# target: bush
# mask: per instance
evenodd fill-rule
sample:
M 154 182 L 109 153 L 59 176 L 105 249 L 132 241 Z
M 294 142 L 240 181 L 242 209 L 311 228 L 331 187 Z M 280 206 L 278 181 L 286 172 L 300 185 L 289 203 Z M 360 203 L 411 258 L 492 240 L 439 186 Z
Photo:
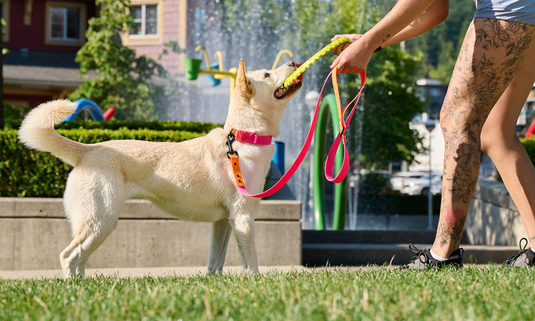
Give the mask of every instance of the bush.
M 5 128 L 8 129 L 15 129 L 19 127 L 21 122 L 24 117 L 29 111 L 31 109 L 24 107 L 15 107 L 8 105 L 4 105 L 4 114 Z
M 520 138 L 520 140 L 524 147 L 529 157 L 534 164 L 535 164 L 535 136 L 531 137 L 533 138 Z
M 18 139 L 16 130 L 5 130 L 0 132 L 0 197 L 62 197 L 67 177 L 72 167 L 48 153 L 27 149 Z M 194 123 L 183 123 L 161 122 L 140 124 L 142 122 L 88 122 L 81 125 L 85 127 L 98 126 L 115 126 L 114 123 L 136 127 L 173 128 L 178 130 L 129 129 L 120 126 L 118 130 L 104 129 L 58 129 L 58 133 L 75 141 L 86 143 L 95 143 L 109 140 L 130 139 L 160 142 L 180 142 L 205 135 L 209 130 L 216 127 L 212 124 Z M 67 123 L 58 127 L 76 126 Z M 191 131 L 179 130 L 190 127 Z
M 124 129 L 148 129 L 161 131 L 164 130 L 175 130 L 199 133 L 206 133 L 217 127 L 222 127 L 224 124 L 218 124 L 198 122 L 194 122 L 182 121 L 178 122 L 172 121 L 157 121 L 153 122 L 139 121 L 125 121 L 121 120 L 99 121 L 76 121 L 63 122 L 55 127 L 58 129 L 108 129 L 115 130 L 123 128 Z M 22 121 L 21 119 L 13 119 L 10 124 L 12 125 L 7 129 L 18 129 Z

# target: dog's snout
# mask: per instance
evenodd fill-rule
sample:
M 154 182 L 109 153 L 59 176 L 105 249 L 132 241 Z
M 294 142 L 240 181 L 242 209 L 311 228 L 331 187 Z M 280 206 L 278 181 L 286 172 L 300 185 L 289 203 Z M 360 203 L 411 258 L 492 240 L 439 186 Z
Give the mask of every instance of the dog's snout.
M 292 67 L 296 67 L 296 64 L 292 61 L 287 63 L 289 64 L 288 65 Z

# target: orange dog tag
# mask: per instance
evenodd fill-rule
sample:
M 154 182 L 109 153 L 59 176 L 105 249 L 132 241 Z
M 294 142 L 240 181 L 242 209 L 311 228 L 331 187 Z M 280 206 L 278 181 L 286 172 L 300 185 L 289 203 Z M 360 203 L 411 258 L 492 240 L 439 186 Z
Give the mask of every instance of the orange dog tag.
M 236 155 L 231 155 L 229 159 L 230 160 L 234 175 L 234 177 L 238 186 L 244 186 L 243 176 L 242 175 L 239 165 L 239 157 Z

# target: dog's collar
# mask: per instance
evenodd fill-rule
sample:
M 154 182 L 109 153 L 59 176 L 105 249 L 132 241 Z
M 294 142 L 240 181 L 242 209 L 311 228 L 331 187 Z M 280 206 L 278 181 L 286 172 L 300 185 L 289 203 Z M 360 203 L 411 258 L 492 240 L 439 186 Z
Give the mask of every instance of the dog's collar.
M 237 186 L 244 186 L 242 174 L 239 165 L 239 156 L 237 152 L 233 149 L 232 145 L 234 141 L 236 141 L 254 144 L 263 145 L 270 145 L 272 140 L 272 136 L 263 136 L 253 133 L 241 130 L 232 129 L 227 136 L 227 144 L 229 151 L 227 152 L 227 156 L 230 161 L 232 168 L 234 177 L 236 181 Z
M 229 135 L 233 135 L 236 141 L 247 143 L 262 145 L 270 145 L 272 142 L 272 136 L 267 136 L 257 135 L 257 134 L 245 131 L 236 129 L 232 129 L 229 134 Z

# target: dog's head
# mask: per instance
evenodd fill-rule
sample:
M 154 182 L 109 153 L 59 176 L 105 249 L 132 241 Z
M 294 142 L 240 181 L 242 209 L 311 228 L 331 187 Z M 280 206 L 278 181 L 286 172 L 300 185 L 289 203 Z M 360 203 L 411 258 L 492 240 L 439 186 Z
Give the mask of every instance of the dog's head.
M 278 135 L 278 124 L 282 118 L 284 110 L 288 102 L 299 90 L 302 87 L 301 76 L 288 87 L 284 89 L 283 84 L 285 79 L 297 69 L 296 65 L 292 62 L 285 64 L 274 70 L 259 70 L 247 72 L 244 60 L 241 59 L 236 78 L 236 87 L 232 94 L 229 115 L 227 119 L 227 123 L 234 123 L 238 118 L 246 122 L 250 122 L 257 123 L 261 122 L 268 123 L 276 123 L 276 133 L 274 136 Z M 260 129 L 250 128 L 251 131 L 257 131 Z M 242 118 L 250 118 L 248 121 Z M 239 128 L 246 130 L 246 128 Z
M 285 105 L 294 94 L 298 92 L 302 85 L 301 77 L 292 83 L 288 88 L 283 87 L 284 80 L 297 69 L 295 63 L 291 62 L 285 64 L 274 70 L 259 70 L 247 72 L 244 60 L 242 59 L 239 66 L 236 82 L 236 89 L 241 96 L 252 100 L 252 104 L 258 103 L 259 104 Z

